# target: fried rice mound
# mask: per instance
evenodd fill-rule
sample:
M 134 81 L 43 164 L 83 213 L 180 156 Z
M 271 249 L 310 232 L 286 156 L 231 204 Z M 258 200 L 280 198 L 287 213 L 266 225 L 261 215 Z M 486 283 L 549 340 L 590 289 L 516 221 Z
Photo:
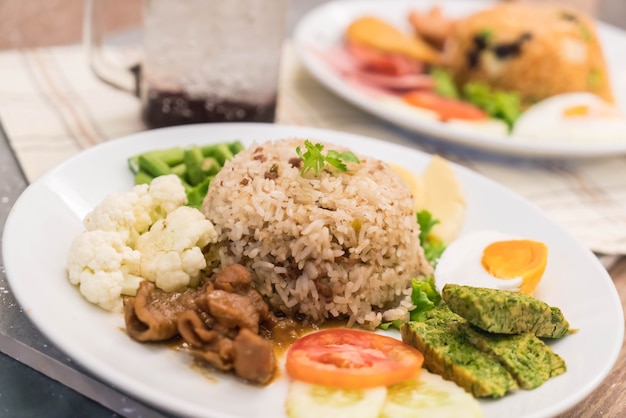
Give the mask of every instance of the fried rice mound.
M 203 213 L 215 226 L 219 236 L 217 244 L 206 255 L 212 268 L 219 269 L 238 262 L 252 271 L 254 286 L 276 312 L 317 323 L 336 318 L 348 320 L 348 325 L 358 324 L 366 328 L 374 328 L 383 321 L 406 318 L 411 307 L 410 296 L 412 279 L 432 272 L 420 245 L 418 227 L 410 190 L 387 164 L 374 158 L 358 155 L 359 163 L 348 163 L 345 172 L 327 164 L 317 174 L 313 169 L 302 173 L 302 160 L 296 152 L 297 147 L 305 150 L 304 139 L 284 139 L 253 144 L 226 163 L 211 183 L 202 208 Z M 344 151 L 343 147 L 312 140 L 324 146 L 324 150 Z

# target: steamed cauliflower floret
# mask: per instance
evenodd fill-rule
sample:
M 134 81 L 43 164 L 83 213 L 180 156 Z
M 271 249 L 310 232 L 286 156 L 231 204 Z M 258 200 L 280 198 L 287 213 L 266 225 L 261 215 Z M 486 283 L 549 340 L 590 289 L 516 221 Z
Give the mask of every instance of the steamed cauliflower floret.
M 122 309 L 122 295 L 134 295 L 141 280 L 147 279 L 155 282 L 157 286 L 166 291 L 181 290 L 186 286 L 198 284 L 200 272 L 206 265 L 202 249 L 208 244 L 216 241 L 217 235 L 212 225 L 199 210 L 184 206 L 187 202 L 187 195 L 180 179 L 175 174 L 155 178 L 150 185 L 136 185 L 129 191 L 109 195 L 86 216 L 83 223 L 86 230 L 74 239 L 69 252 L 66 266 L 70 283 L 78 285 L 81 293 L 87 300 L 107 310 L 118 311 Z
M 152 199 L 152 203 L 151 212 L 153 223 L 159 219 L 165 218 L 169 214 L 178 208 L 187 204 L 188 200 L 185 190 L 179 177 L 175 175 L 168 175 L 155 178 L 150 184 L 149 193 Z
M 140 252 L 128 247 L 121 235 L 113 231 L 96 230 L 94 231 L 84 231 L 75 238 L 70 248 L 67 261 L 67 267 L 70 283 L 79 286 L 80 293 L 90 302 L 96 304 L 107 310 L 120 311 L 122 307 L 122 300 L 121 295 L 125 290 L 136 289 L 141 279 L 138 275 L 140 270 Z
M 149 186 L 145 184 L 134 186 L 131 191 L 112 194 L 108 196 L 89 213 L 88 213 L 83 222 L 85 229 L 89 231 L 97 230 L 114 231 L 119 233 L 128 245 L 133 245 L 139 236 L 147 231 L 153 223 L 164 218 L 175 209 L 187 203 L 187 198 L 185 190 L 179 177 L 175 175 L 168 175 L 155 178 Z
M 136 248 L 141 254 L 141 274 L 143 278 L 155 282 L 156 286 L 165 291 L 179 291 L 188 286 L 193 286 L 197 285 L 201 270 L 207 266 L 202 250 L 207 244 L 216 242 L 217 234 L 211 222 L 198 210 L 185 206 L 181 206 L 172 212 L 164 219 L 157 221 L 148 232 L 139 237 Z

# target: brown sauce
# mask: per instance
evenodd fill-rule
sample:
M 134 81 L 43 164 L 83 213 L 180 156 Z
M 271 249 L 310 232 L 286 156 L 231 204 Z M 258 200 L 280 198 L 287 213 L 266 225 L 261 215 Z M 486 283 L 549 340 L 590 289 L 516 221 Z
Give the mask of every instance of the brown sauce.
M 325 329 L 347 327 L 347 320 L 328 320 L 321 324 L 315 324 L 305 321 L 301 321 L 285 317 L 279 317 L 277 323 L 271 331 L 262 327 L 260 334 L 273 342 L 275 356 L 279 358 L 285 355 L 290 346 L 303 336 L 309 333 Z M 204 361 L 193 358 L 189 365 L 191 370 L 203 376 L 212 383 L 216 383 L 219 376 L 224 375 L 224 372 L 215 369 Z M 166 341 L 153 343 L 150 344 L 160 345 L 178 352 L 188 353 L 188 344 L 179 336 Z M 281 375 L 281 370 L 277 367 L 275 374 L 271 381 L 266 384 L 268 385 L 277 380 Z M 124 327 L 119 329 L 126 334 Z M 248 384 L 252 384 L 251 382 L 243 381 Z M 232 376 L 236 377 L 233 373 Z

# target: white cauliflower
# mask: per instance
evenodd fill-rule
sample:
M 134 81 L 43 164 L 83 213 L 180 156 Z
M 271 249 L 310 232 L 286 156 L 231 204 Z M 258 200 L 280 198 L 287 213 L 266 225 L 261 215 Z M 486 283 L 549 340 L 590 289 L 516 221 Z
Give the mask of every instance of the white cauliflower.
M 118 311 L 122 309 L 122 295 L 134 295 L 141 280 L 145 279 L 153 281 L 165 291 L 180 290 L 186 286 L 197 284 L 200 272 L 206 265 L 202 249 L 208 244 L 216 241 L 217 235 L 213 226 L 199 210 L 184 206 L 187 202 L 187 195 L 180 179 L 175 174 L 155 178 L 150 185 L 137 185 L 130 191 L 109 195 L 86 216 L 83 223 L 86 230 L 77 236 L 70 247 L 66 265 L 70 283 L 78 285 L 81 293 L 87 300 L 107 310 Z
M 136 289 L 141 279 L 139 275 L 140 269 L 140 252 L 132 249 L 126 245 L 121 235 L 113 231 L 94 230 L 96 231 L 84 231 L 76 237 L 71 245 L 67 261 L 67 267 L 70 283 L 79 286 L 80 293 L 90 302 L 96 304 L 107 310 L 120 311 L 122 307 L 121 295 L 125 290 Z
M 168 175 L 155 178 L 149 186 L 145 184 L 134 186 L 131 191 L 112 194 L 108 196 L 89 213 L 88 213 L 83 222 L 85 229 L 89 231 L 97 230 L 114 231 L 119 233 L 128 245 L 134 245 L 138 236 L 147 231 L 154 222 L 165 217 L 175 209 L 187 203 L 187 195 L 179 177 L 175 175 Z
M 155 282 L 156 286 L 165 291 L 179 291 L 188 286 L 193 286 L 197 285 L 200 273 L 207 265 L 202 250 L 208 244 L 216 242 L 217 234 L 212 224 L 199 210 L 185 206 L 182 206 L 173 211 L 164 219 L 157 221 L 148 232 L 139 237 L 136 248 L 141 254 L 141 274 L 143 278 Z

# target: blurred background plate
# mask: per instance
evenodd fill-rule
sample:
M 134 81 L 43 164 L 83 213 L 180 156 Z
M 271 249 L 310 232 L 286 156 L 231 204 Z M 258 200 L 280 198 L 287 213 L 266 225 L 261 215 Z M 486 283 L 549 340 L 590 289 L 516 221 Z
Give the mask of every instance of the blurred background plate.
M 548 142 L 528 142 L 508 136 L 487 134 L 476 130 L 432 120 L 422 119 L 411 115 L 411 106 L 399 104 L 391 106 L 355 88 L 321 58 L 320 53 L 342 45 L 344 29 L 356 18 L 365 15 L 374 15 L 409 33 L 410 26 L 407 18 L 410 10 L 429 10 L 432 6 L 439 5 L 447 17 L 461 17 L 495 4 L 495 1 L 459 0 L 441 1 L 425 0 L 418 2 L 408 0 L 381 1 L 373 0 L 346 0 L 327 3 L 317 7 L 304 16 L 295 27 L 294 34 L 295 48 L 304 66 L 323 85 L 348 102 L 374 115 L 411 131 L 443 141 L 500 153 L 520 156 L 535 157 L 583 158 L 626 154 L 626 140 L 613 142 L 589 142 L 574 144 L 558 139 Z M 597 28 L 599 32 L 617 102 L 622 112 L 626 112 L 626 37 L 626 31 L 597 21 Z

